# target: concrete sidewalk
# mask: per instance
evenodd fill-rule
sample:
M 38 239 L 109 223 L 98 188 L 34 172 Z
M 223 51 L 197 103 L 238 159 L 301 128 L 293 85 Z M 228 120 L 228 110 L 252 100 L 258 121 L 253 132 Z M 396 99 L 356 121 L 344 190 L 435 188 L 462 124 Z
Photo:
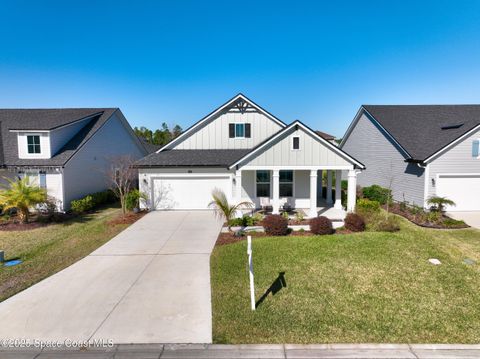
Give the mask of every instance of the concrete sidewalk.
M 69 267 L 0 303 L 0 339 L 22 339 L 48 341 L 66 341 L 111 340 L 115 343 L 207 343 L 212 341 L 210 274 L 209 258 L 222 224 L 214 218 L 213 213 L 208 211 L 183 212 L 169 211 L 149 213 L 91 254 Z
M 141 358 L 145 359 L 156 358 L 171 358 L 196 359 L 211 358 L 240 359 L 259 358 L 270 359 L 283 358 L 364 359 L 450 359 L 458 358 L 467 359 L 480 359 L 480 345 L 418 344 L 336 344 L 302 345 L 199 345 L 174 345 L 148 344 L 146 345 L 117 345 L 110 348 L 93 348 L 84 350 L 52 349 L 39 350 L 33 349 L 0 349 L 0 358 L 4 359 L 17 358 L 29 359 L 78 358 L 100 359 Z

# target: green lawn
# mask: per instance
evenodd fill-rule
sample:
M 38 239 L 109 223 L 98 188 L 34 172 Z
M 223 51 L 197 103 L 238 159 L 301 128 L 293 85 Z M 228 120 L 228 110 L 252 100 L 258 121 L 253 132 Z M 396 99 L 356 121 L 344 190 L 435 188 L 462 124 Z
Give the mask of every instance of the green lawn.
M 0 301 L 5 299 L 47 277 L 63 269 L 87 255 L 128 226 L 126 225 L 108 225 L 107 222 L 121 214 L 120 209 L 116 207 L 108 207 L 91 214 L 80 216 L 60 224 L 54 224 L 44 227 L 26 231 L 0 231 L 0 249 L 4 249 L 7 260 L 18 257 L 24 261 L 21 265 L 13 267 L 0 267 Z
M 246 241 L 216 247 L 211 260 L 213 301 L 213 327 L 214 341 L 218 343 L 312 343 L 343 342 L 480 343 L 480 231 L 472 229 L 443 231 L 420 228 L 402 220 L 402 231 L 395 233 L 367 233 L 311 237 L 257 238 L 253 240 L 256 295 L 258 300 L 281 272 L 285 272 L 286 286 L 274 295 L 269 294 L 253 313 L 250 309 L 246 249 Z M 435 266 L 428 263 L 428 258 L 439 258 L 443 265 Z M 463 264 L 465 257 L 478 261 L 472 265 Z

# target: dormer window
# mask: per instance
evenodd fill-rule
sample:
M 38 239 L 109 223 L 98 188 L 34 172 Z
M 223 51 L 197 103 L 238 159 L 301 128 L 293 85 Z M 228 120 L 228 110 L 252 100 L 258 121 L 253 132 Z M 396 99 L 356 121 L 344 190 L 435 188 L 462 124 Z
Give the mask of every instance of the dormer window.
M 28 135 L 27 138 L 27 148 L 28 154 L 40 154 L 41 152 L 40 140 L 40 136 L 38 135 Z

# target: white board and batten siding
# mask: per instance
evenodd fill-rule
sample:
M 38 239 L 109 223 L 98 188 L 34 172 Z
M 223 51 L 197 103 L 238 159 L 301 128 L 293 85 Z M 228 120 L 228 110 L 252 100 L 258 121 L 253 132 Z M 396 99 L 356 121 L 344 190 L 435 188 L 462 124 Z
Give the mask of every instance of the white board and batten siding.
M 125 155 L 129 155 L 136 159 L 145 156 L 145 151 L 137 141 L 133 138 L 128 124 L 118 110 L 110 118 L 70 160 L 66 164 L 64 170 L 64 189 L 65 207 L 68 209 L 72 200 L 77 199 L 89 194 L 107 189 L 109 185 L 106 173 L 109 169 L 112 158 Z
M 346 168 L 353 168 L 353 165 L 344 158 L 327 147 L 328 146 L 305 131 L 301 128 L 297 130 L 293 129 L 283 134 L 277 139 L 260 151 L 258 155 L 245 161 L 241 165 L 247 168 L 251 166 L 256 167 L 280 166 L 285 169 L 306 166 L 311 166 L 334 167 L 338 166 Z M 299 137 L 299 142 L 300 146 L 299 150 L 292 150 L 292 137 Z
M 398 201 L 407 201 L 412 204 L 424 206 L 424 194 L 425 170 L 414 164 L 405 162 L 405 156 L 397 145 L 392 141 L 388 139 L 388 135 L 368 117 L 362 113 L 356 125 L 342 146 L 343 151 L 344 150 L 366 166 L 366 170 L 363 170 L 357 177 L 357 184 L 364 187 L 376 184 L 386 188 L 391 188 L 394 199 Z
M 480 129 L 432 160 L 428 165 L 428 179 L 427 183 L 428 187 L 428 196 L 444 196 L 456 202 L 456 206 L 447 208 L 450 211 L 473 210 L 480 211 L 480 156 L 474 156 L 472 152 L 473 142 L 480 139 Z
M 242 113 L 231 110 L 221 114 L 204 124 L 189 136 L 174 146 L 175 149 L 246 149 L 254 147 L 277 132 L 281 129 L 280 125 L 261 113 L 257 112 L 248 112 Z M 229 123 L 247 123 L 251 124 L 251 138 L 229 138 Z

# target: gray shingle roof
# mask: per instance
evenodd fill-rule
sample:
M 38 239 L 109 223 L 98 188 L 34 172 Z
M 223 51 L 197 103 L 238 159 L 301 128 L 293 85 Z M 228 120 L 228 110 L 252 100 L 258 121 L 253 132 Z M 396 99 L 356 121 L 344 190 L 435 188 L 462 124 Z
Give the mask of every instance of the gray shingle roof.
M 159 153 L 153 153 L 136 162 L 136 167 L 193 167 L 197 166 L 218 167 L 227 167 L 251 151 L 251 149 L 219 149 L 215 150 L 165 150 Z
M 0 141 L 2 145 L 0 148 L 0 165 L 7 166 L 63 166 L 83 144 L 89 140 L 93 135 L 111 116 L 118 108 L 82 108 L 80 109 L 0 109 Z M 13 130 L 51 130 L 77 121 L 93 115 L 96 115 L 50 159 L 18 159 L 18 152 L 17 133 L 9 131 Z
M 410 155 L 413 160 L 422 161 L 426 159 L 446 146 L 467 132 L 480 124 L 480 105 L 362 105 L 395 139 Z

